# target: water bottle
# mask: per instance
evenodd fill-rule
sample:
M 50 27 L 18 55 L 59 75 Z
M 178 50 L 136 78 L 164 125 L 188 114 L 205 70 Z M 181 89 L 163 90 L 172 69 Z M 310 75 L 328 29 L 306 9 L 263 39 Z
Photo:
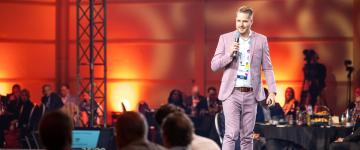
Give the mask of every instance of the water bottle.
M 308 105 L 307 107 L 307 111 L 308 115 L 312 115 L 313 113 L 312 106 Z
M 311 124 L 311 115 L 313 114 L 312 107 L 313 106 L 308 105 L 306 109 L 307 110 L 306 121 L 308 126 L 312 125 Z
M 345 126 L 347 127 L 351 127 L 352 126 L 351 122 L 351 118 L 350 111 L 349 109 L 346 109 L 345 118 Z
M 303 113 L 301 112 L 299 107 L 297 107 L 296 110 L 296 124 L 299 125 L 303 125 L 304 121 L 303 122 L 304 117 L 303 119 Z
M 344 113 L 342 113 L 340 119 L 340 123 L 343 125 L 345 125 L 346 120 L 345 117 Z

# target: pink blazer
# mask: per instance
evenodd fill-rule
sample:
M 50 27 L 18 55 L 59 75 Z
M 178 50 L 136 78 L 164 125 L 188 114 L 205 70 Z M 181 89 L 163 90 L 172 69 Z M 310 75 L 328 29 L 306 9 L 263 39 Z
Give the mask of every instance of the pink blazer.
M 267 37 L 261 34 L 254 32 L 250 36 L 250 71 L 252 88 L 254 89 L 255 97 L 257 101 L 261 101 L 265 99 L 265 94 L 262 86 L 261 73 L 261 67 L 264 72 L 267 84 L 268 84 L 269 92 L 276 92 L 276 86 L 273 69 L 270 57 L 268 44 Z M 238 59 L 232 59 L 228 51 L 233 43 L 235 35 L 235 31 L 220 35 L 218 44 L 214 55 L 211 62 L 211 68 L 213 71 L 224 70 L 223 75 L 221 81 L 221 85 L 219 91 L 219 100 L 226 100 L 232 93 L 234 89 L 236 78 L 237 80 Z

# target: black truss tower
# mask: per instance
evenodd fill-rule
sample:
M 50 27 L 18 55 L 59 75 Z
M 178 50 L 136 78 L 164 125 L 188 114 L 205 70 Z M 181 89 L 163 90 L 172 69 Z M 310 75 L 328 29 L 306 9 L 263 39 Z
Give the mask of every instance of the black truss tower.
M 91 111 L 89 119 L 90 121 L 89 127 L 94 127 L 94 116 L 96 112 L 95 104 L 97 103 L 103 115 L 100 117 L 101 123 L 105 127 L 107 126 L 106 122 L 107 118 L 106 110 L 107 110 L 106 104 L 107 88 L 107 61 L 106 52 L 107 48 L 106 23 L 106 0 L 77 0 L 76 4 L 77 12 L 77 72 L 78 90 L 79 94 L 83 92 L 89 92 L 91 98 L 90 105 L 90 109 Z

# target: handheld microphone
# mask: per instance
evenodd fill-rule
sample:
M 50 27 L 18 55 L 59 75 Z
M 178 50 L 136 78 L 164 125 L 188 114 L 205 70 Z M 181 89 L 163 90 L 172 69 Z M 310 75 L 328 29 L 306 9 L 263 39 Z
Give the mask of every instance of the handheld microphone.
M 238 43 L 239 43 L 240 33 L 241 32 L 237 31 L 236 30 L 235 35 L 234 41 Z M 238 51 L 233 51 L 232 57 L 234 58 L 237 57 L 238 53 Z

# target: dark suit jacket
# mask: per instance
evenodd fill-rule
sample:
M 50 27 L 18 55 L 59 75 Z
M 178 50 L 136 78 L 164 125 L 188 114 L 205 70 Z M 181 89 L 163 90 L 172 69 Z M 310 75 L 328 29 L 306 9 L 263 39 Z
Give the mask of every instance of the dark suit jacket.
M 200 101 L 199 102 L 197 106 L 196 107 L 196 111 L 199 112 L 202 110 L 208 110 L 208 106 L 207 102 L 206 97 L 200 95 L 199 98 Z M 187 97 L 186 102 L 188 102 L 186 107 L 187 109 L 185 111 L 188 113 L 192 113 L 187 111 L 192 111 L 188 109 L 190 109 L 191 109 L 193 97 L 192 96 L 188 96 L 190 97 Z
M 50 96 L 43 96 L 41 102 L 42 100 L 42 104 L 46 106 L 46 112 L 50 112 L 61 108 L 64 105 L 62 101 L 60 96 L 55 93 L 51 93 Z
M 345 137 L 344 140 L 344 142 L 359 142 L 360 140 L 360 128 L 357 128 L 357 130 L 355 130 L 353 134 L 350 135 Z
M 10 120 L 18 119 L 21 107 L 22 107 L 23 103 L 21 99 L 18 99 L 10 101 L 8 106 L 7 107 L 7 111 L 10 115 L 9 114 Z
M 284 112 L 282 108 L 279 103 L 275 103 L 275 105 L 274 105 L 270 107 L 269 106 L 271 116 L 272 118 L 274 117 L 279 119 L 284 118 L 285 118 Z
M 34 106 L 34 104 L 29 100 L 28 100 L 24 102 L 22 109 L 20 112 L 19 119 L 19 125 L 20 127 L 24 127 L 27 126 L 28 122 L 29 122 L 29 118 L 31 111 Z

